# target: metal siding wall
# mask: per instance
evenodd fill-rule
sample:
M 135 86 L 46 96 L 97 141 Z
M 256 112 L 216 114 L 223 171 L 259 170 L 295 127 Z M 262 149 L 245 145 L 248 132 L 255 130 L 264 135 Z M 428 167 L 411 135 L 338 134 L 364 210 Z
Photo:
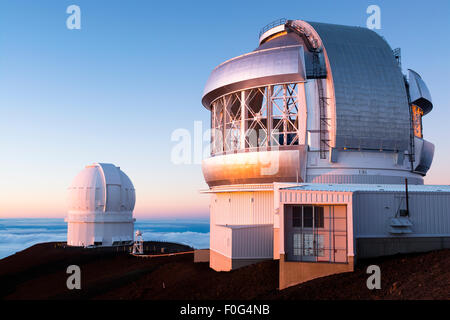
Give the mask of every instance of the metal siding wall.
M 394 217 L 400 203 L 400 199 L 404 198 L 405 194 L 398 192 L 359 192 L 354 194 L 354 209 L 355 237 L 368 237 L 372 236 L 399 237 L 389 234 L 389 218 Z M 425 236 L 450 235 L 450 194 L 446 193 L 435 193 L 427 192 L 422 193 L 414 192 L 416 193 L 409 192 L 410 214 L 410 219 L 414 225 L 412 227 L 413 233 L 406 236 L 413 237 L 417 235 Z M 403 200 L 401 208 L 405 208 L 405 201 Z
M 254 192 L 254 215 L 253 224 L 273 224 L 274 214 L 273 192 Z
M 412 229 L 414 233 L 423 234 L 445 234 L 450 235 L 450 194 L 428 193 L 410 194 L 410 217 L 413 223 Z
M 211 225 L 211 235 L 215 235 L 212 237 L 210 237 L 210 249 L 220 253 L 228 257 L 231 257 L 232 239 L 231 229 L 229 228 L 215 225 Z
M 270 225 L 264 225 L 255 227 L 237 228 L 232 230 L 232 258 L 273 258 L 273 227 Z
M 230 203 L 230 212 L 231 218 L 228 224 L 234 225 L 238 225 L 253 224 L 254 222 L 252 221 L 254 217 L 253 212 L 253 204 L 252 200 L 253 196 L 253 192 L 235 192 L 230 195 L 231 202 Z
M 358 193 L 354 195 L 354 210 L 355 236 L 357 237 L 361 235 L 370 236 L 379 235 L 388 236 L 388 223 L 389 217 L 393 216 L 392 211 L 398 208 L 393 209 L 394 204 L 392 195 L 387 193 Z M 384 209 L 387 205 L 390 209 Z
M 211 203 L 210 212 L 211 216 L 210 227 L 211 232 L 210 243 L 210 248 L 226 256 L 234 258 L 273 258 L 273 217 L 274 211 L 273 192 L 269 191 L 262 191 L 260 192 L 232 192 L 216 193 L 211 196 Z M 229 237 L 229 247 L 227 242 Z
M 222 194 L 218 194 L 214 195 L 216 196 L 213 203 L 214 207 L 214 223 L 220 225 L 230 224 L 230 213 L 230 203 L 229 199 L 230 195 L 229 193 L 220 193 Z
M 326 174 L 323 175 L 307 175 L 307 182 L 310 183 L 342 184 L 404 184 L 404 176 L 393 176 L 371 175 L 346 175 Z M 408 183 L 412 184 L 424 185 L 422 178 L 408 178 Z
M 273 215 L 274 211 L 273 196 L 273 192 L 265 191 L 267 192 L 241 192 L 219 193 L 215 194 L 211 199 L 211 212 L 214 216 L 214 223 L 220 225 L 244 225 L 267 224 L 273 224 Z

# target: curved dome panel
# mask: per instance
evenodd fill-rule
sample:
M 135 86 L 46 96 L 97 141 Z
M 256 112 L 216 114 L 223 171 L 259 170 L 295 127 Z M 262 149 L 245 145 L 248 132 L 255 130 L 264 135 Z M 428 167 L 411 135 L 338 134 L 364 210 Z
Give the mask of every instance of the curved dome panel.
M 409 90 L 411 103 L 417 105 L 423 110 L 424 114 L 429 113 L 433 107 L 431 95 L 427 86 L 418 73 L 408 68 L 409 74 Z
M 305 81 L 305 68 L 303 46 L 299 45 L 295 45 L 290 47 L 282 47 L 256 51 L 236 57 L 221 64 L 213 70 L 206 84 L 202 101 L 203 105 L 209 109 L 211 101 L 220 96 L 235 91 L 258 86 L 283 82 Z
M 119 167 L 114 166 L 113 164 L 95 163 L 95 164 L 86 166 L 75 178 L 69 188 L 69 212 L 95 213 L 110 212 L 129 212 L 133 211 L 135 203 L 135 190 L 131 181 L 126 174 L 121 171 Z
M 346 148 L 384 150 L 407 150 L 409 145 L 409 107 L 406 89 L 402 73 L 393 55 L 392 50 L 385 40 L 375 32 L 366 28 L 345 26 L 321 23 L 309 22 L 319 35 L 325 48 L 330 64 L 335 91 L 336 107 L 336 148 Z
M 134 210 L 135 202 L 135 190 L 133 185 L 129 177 L 122 171 L 121 172 L 121 181 L 122 185 L 121 192 L 122 206 L 121 210 L 129 211 L 133 211 Z
M 419 173 L 425 176 L 431 166 L 433 160 L 435 148 L 434 144 L 426 140 L 415 137 L 415 148 L 416 160 L 414 164 L 414 171 Z

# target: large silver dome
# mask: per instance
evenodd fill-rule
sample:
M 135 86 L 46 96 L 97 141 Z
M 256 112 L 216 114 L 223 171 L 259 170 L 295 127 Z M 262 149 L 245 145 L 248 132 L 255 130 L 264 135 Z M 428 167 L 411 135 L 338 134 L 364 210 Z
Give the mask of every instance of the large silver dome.
M 263 29 L 259 38 L 259 46 L 253 51 L 225 61 L 213 70 L 205 86 L 202 103 L 211 113 L 212 132 L 211 139 L 211 158 L 204 161 L 203 171 L 209 186 L 233 183 L 259 183 L 296 181 L 334 183 L 402 183 L 405 178 L 410 178 L 410 183 L 423 184 L 423 177 L 430 167 L 434 152 L 434 145 L 423 138 L 422 117 L 432 110 L 431 94 L 419 74 L 409 71 L 409 79 L 403 74 L 398 58 L 387 42 L 375 32 L 366 28 L 292 20 L 281 20 Z M 262 156 L 277 161 L 277 172 L 271 175 L 260 174 L 261 164 L 254 158 Z

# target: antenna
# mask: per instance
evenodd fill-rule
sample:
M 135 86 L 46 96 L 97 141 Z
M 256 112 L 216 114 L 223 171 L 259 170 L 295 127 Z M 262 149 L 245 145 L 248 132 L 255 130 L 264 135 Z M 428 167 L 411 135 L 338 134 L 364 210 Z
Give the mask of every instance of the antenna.
M 408 180 L 409 179 L 405 178 L 405 187 L 406 203 L 406 211 L 404 215 L 405 216 L 409 216 L 409 203 L 408 186 Z

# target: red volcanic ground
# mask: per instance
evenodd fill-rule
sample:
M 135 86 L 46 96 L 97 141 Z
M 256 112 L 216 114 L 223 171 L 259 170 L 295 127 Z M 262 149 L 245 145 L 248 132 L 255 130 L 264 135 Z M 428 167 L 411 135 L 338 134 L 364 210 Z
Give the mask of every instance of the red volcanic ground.
M 434 299 L 450 299 L 450 249 L 421 254 L 393 256 L 385 258 L 360 261 L 354 272 L 335 275 L 313 280 L 303 284 L 280 291 L 277 290 L 278 280 L 278 261 L 269 261 L 249 266 L 230 272 L 216 272 L 210 269 L 207 263 L 193 263 L 193 253 L 150 258 L 135 257 L 125 252 L 107 251 L 77 248 L 65 248 L 59 243 L 45 243 L 36 245 L 7 258 L 0 260 L 0 299 L 122 299 L 185 300 L 195 299 L 199 300 L 230 299 L 236 300 L 267 299 Z M 66 267 L 72 264 L 80 266 L 82 274 L 82 289 L 69 291 L 66 286 Z M 366 286 L 366 267 L 375 263 L 381 267 L 381 290 L 368 290 Z M 189 247 L 176 244 L 160 243 L 151 243 L 149 247 L 158 252 L 162 246 L 165 252 L 190 251 Z

